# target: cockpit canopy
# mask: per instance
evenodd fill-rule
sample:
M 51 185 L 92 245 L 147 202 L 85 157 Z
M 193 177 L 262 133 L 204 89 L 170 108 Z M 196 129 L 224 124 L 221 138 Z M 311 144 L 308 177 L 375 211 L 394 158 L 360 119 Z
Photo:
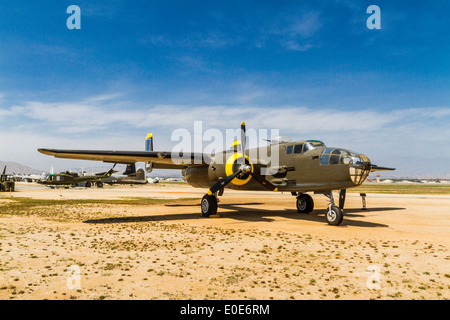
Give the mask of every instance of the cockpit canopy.
M 356 153 L 348 150 L 337 148 L 325 148 L 322 152 L 320 158 L 320 165 L 350 164 L 355 167 L 362 167 L 365 161 Z
M 306 152 L 314 149 L 320 147 L 326 147 L 326 146 L 322 141 L 316 140 L 307 140 L 304 145 L 303 152 Z

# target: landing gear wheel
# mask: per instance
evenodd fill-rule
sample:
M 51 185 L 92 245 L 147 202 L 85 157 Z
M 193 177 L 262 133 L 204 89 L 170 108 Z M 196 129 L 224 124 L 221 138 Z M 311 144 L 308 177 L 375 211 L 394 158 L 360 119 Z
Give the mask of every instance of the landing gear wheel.
M 211 215 L 215 215 L 217 212 L 218 205 L 217 204 L 217 198 L 213 195 L 204 195 L 201 202 L 201 208 L 202 216 L 204 217 L 208 217 Z
M 89 182 L 86 182 L 85 186 L 86 188 L 90 188 L 91 186 L 91 182 L 87 181 Z
M 302 194 L 297 197 L 297 212 L 300 213 L 309 213 L 313 211 L 314 206 L 314 202 L 312 198 L 312 197 L 307 194 Z
M 336 226 L 341 224 L 343 220 L 343 213 L 341 209 L 339 207 L 335 206 L 330 206 L 325 213 L 325 217 L 328 224 Z
M 103 188 L 103 182 L 99 182 L 101 181 L 97 182 L 97 187 L 99 188 Z

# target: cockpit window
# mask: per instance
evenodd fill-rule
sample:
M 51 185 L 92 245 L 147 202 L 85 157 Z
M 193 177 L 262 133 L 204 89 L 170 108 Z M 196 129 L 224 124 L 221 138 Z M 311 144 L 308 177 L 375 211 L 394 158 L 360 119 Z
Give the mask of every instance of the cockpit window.
M 339 157 L 340 159 L 339 155 L 331 155 L 330 158 L 330 162 L 328 163 L 333 164 L 339 164 Z
M 303 144 L 297 144 L 296 146 L 295 144 L 294 150 L 294 154 L 300 154 L 302 151 Z
M 293 149 L 293 145 L 290 145 L 287 147 L 286 154 L 292 154 Z
M 353 155 L 349 154 L 346 150 L 335 148 L 325 148 L 322 152 L 322 153 L 320 157 L 320 165 L 328 165 L 347 164 L 351 163 L 353 159 L 352 158 Z
M 321 141 L 312 140 L 308 140 L 305 144 L 303 150 L 304 153 L 308 151 L 312 150 L 319 147 L 325 147 L 325 144 Z
M 325 155 L 323 153 L 320 157 L 320 165 L 328 165 L 329 159 L 329 155 Z

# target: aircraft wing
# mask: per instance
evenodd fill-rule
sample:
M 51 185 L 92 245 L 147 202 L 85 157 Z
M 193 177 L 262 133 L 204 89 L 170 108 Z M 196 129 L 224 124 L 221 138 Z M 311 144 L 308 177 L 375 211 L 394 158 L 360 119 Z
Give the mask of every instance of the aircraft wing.
M 113 163 L 132 164 L 138 162 L 150 162 L 154 163 L 154 168 L 161 169 L 182 169 L 188 167 L 200 166 L 207 165 L 206 160 L 210 160 L 210 156 L 206 154 L 185 152 L 184 153 L 157 151 L 129 151 L 85 150 L 46 149 L 42 148 L 37 150 L 41 153 L 59 158 L 99 161 Z

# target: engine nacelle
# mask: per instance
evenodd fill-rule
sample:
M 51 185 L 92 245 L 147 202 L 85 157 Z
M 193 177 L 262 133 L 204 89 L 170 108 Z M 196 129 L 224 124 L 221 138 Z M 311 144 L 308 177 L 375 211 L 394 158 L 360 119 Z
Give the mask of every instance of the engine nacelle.
M 199 188 L 209 188 L 218 180 L 214 181 L 210 180 L 210 172 L 212 171 L 211 166 L 202 166 L 198 167 L 189 167 L 184 170 L 184 176 L 187 182 L 194 187 Z

